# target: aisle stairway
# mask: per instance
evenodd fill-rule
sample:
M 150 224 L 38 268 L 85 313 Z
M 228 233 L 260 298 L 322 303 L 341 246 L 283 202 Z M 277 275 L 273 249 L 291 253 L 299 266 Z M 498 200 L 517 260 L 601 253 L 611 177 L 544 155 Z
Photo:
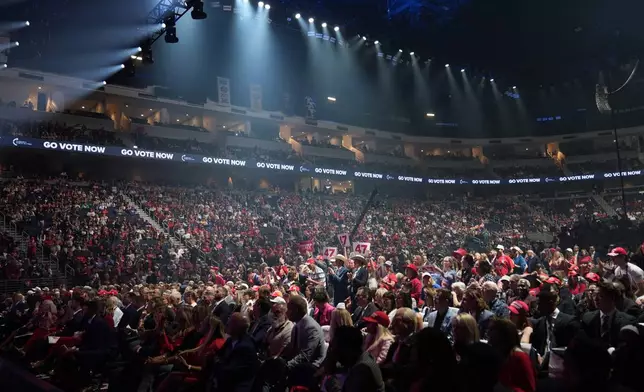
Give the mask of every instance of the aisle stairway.
M 593 194 L 591 195 L 594 200 L 604 211 L 604 212 L 610 216 L 617 216 L 618 214 L 616 210 L 599 194 Z M 567 166 L 568 165 L 563 165 L 562 168 L 563 173 L 567 176 L 572 176 L 574 175 Z
M 143 207 L 142 207 L 123 192 L 119 192 L 124 201 L 129 205 L 135 208 L 138 215 L 152 226 L 156 230 L 167 234 L 170 242 L 175 249 L 179 249 L 184 247 L 181 241 L 177 238 L 169 233 L 170 232 L 153 217 L 147 213 Z

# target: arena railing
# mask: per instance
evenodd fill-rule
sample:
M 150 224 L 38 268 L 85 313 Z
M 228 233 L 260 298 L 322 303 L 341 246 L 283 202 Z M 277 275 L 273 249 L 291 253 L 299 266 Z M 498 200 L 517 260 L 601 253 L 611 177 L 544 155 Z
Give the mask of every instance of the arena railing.
M 63 285 L 67 285 L 68 283 L 66 277 L 56 276 L 41 278 L 26 278 L 20 279 L 0 280 L 0 292 L 5 294 L 19 292 L 24 293 L 37 287 L 43 288 L 47 287 L 51 289 L 58 288 Z

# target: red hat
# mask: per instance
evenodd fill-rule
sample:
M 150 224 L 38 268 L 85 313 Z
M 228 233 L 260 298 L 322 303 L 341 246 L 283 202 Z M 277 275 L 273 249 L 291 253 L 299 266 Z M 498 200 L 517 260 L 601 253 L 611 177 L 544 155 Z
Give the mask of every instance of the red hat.
M 405 268 L 413 270 L 414 272 L 418 273 L 418 269 L 416 265 L 414 264 L 409 264 L 405 266 L 407 267 Z
M 288 291 L 293 292 L 293 291 L 298 292 L 300 292 L 300 290 L 299 286 L 293 285 L 288 289 Z
M 252 290 L 256 292 L 259 291 L 260 287 L 256 285 L 252 287 Z
M 279 291 L 277 290 L 272 293 L 271 292 L 271 297 L 274 298 L 278 297 L 282 297 L 284 295 Z
M 210 268 L 212 269 L 211 270 L 215 271 L 219 271 L 219 267 L 215 266 L 214 266 Z
M 525 302 L 520 300 L 516 300 L 511 303 L 507 307 L 512 314 L 518 315 L 524 313 L 522 314 L 527 314 L 529 311 L 529 307 Z
M 561 285 L 561 281 L 557 277 L 551 276 L 545 282 L 545 283 Z
M 579 260 L 579 264 L 586 264 L 591 263 L 592 259 L 590 256 L 585 256 Z
M 381 311 L 375 311 L 371 316 L 363 317 L 363 321 L 369 323 L 376 323 L 383 326 L 383 327 L 388 328 L 390 323 L 388 316 L 385 312 Z
M 107 291 L 105 290 L 99 290 L 97 294 L 100 296 L 104 296 L 107 295 Z
M 313 258 L 309 258 L 308 260 L 307 258 L 307 264 L 315 264 L 315 260 Z
M 459 255 L 461 256 L 465 256 L 467 253 L 466 249 L 460 248 L 453 252 L 453 256 Z
M 569 278 L 570 277 L 573 277 L 578 276 L 578 273 L 576 268 L 571 268 L 568 273 Z
M 585 279 L 589 281 L 589 282 L 593 282 L 595 283 L 599 282 L 601 278 L 600 277 L 598 274 L 592 272 L 585 275 Z
M 624 248 L 620 247 L 615 247 L 609 254 L 608 252 L 608 256 L 614 257 L 617 256 L 626 256 L 628 253 Z

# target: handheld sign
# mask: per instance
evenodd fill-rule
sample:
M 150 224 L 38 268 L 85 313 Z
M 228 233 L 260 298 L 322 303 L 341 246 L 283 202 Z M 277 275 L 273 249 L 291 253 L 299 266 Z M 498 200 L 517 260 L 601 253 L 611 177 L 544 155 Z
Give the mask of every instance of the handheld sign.
M 300 253 L 305 254 L 309 252 L 313 252 L 314 248 L 314 244 L 312 240 L 307 240 L 309 241 L 301 241 L 299 244 L 299 249 Z
M 350 246 L 349 241 L 349 233 L 341 233 L 337 235 L 337 237 L 340 243 L 342 248 L 345 248 Z
M 352 244 L 352 251 L 356 253 L 358 253 L 362 255 L 367 255 L 367 254 L 370 249 L 370 243 L 368 242 L 356 242 Z
M 337 248 L 335 247 L 325 247 L 323 250 L 323 255 L 325 259 L 327 259 L 334 258 L 337 254 Z

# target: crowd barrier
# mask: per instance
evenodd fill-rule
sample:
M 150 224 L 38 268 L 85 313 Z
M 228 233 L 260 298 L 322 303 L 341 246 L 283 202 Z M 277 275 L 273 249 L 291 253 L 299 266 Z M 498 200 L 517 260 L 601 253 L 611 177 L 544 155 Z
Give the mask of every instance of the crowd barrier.
M 292 172 L 310 175 L 317 174 L 347 178 L 369 179 L 394 182 L 421 183 L 436 185 L 503 185 L 560 183 L 595 180 L 602 180 L 623 177 L 642 176 L 642 170 L 577 174 L 566 176 L 559 176 L 524 178 L 493 179 L 445 178 L 428 178 L 390 173 L 383 173 L 367 172 L 336 168 L 292 164 L 276 163 L 267 161 L 235 159 L 194 154 L 187 154 L 126 148 L 114 146 L 102 146 L 17 137 L 1 137 L 0 146 L 5 147 L 37 149 L 72 152 L 146 160 L 167 161 L 218 166 L 250 168 L 260 170 L 270 170 L 278 172 Z

